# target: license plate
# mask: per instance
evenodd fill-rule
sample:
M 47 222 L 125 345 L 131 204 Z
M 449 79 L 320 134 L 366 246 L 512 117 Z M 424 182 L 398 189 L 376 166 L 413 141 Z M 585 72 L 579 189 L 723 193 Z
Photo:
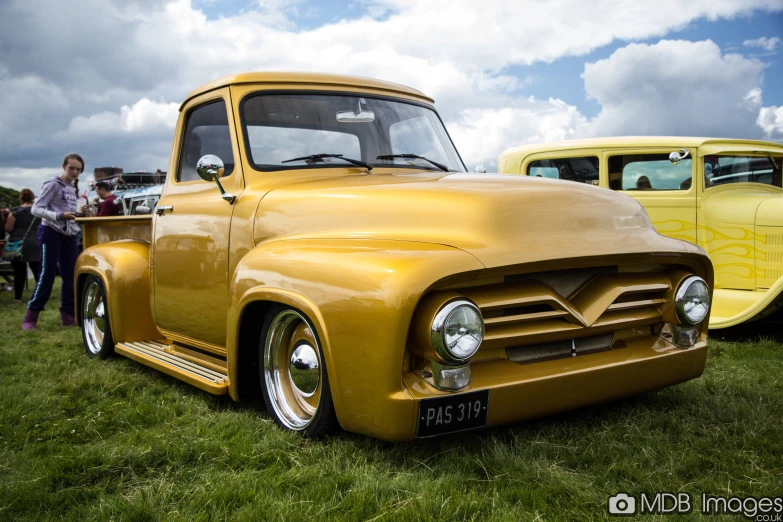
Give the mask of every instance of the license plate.
M 484 427 L 487 421 L 489 389 L 476 392 L 419 400 L 417 438 L 422 438 Z

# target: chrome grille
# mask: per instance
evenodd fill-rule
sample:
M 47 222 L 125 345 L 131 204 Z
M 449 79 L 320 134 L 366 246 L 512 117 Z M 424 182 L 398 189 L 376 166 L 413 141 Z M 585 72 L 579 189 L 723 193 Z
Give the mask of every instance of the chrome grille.
M 592 268 L 506 277 L 503 283 L 489 282 L 483 286 L 478 280 L 469 287 L 453 289 L 474 302 L 480 308 L 485 320 L 485 334 L 482 349 L 507 348 L 559 340 L 580 339 L 610 333 L 619 329 L 659 323 L 661 319 L 661 310 L 672 287 L 671 277 L 665 272 L 618 273 L 617 267 Z M 582 283 L 572 290 L 577 281 Z

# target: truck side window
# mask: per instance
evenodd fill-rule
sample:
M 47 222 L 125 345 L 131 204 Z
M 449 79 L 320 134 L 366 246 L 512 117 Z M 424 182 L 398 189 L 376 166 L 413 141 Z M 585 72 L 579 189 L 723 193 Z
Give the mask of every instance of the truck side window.
M 531 162 L 527 168 L 527 175 L 535 177 L 543 177 L 557 179 L 567 180 L 597 185 L 599 178 L 599 161 L 598 157 L 577 157 L 573 158 L 565 158 L 538 160 Z
M 670 162 L 667 154 L 636 154 L 612 156 L 608 159 L 609 187 L 614 190 L 652 191 L 657 190 L 688 190 L 692 183 L 692 161 L 690 157 L 682 160 L 676 165 Z
M 197 162 L 203 156 L 209 154 L 218 156 L 224 162 L 224 170 L 223 177 L 228 176 L 233 172 L 234 160 L 225 102 L 221 99 L 196 108 L 188 116 L 182 151 L 176 180 L 182 182 L 201 180 L 196 171 Z

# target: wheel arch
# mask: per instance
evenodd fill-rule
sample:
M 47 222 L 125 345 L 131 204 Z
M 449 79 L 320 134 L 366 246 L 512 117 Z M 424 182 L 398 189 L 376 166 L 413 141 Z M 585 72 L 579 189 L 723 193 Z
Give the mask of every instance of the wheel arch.
M 328 358 L 331 351 L 326 348 L 327 331 L 323 319 L 315 304 L 302 295 L 281 289 L 275 289 L 259 287 L 246 293 L 238 306 L 239 310 L 235 328 L 236 336 L 234 341 L 229 343 L 235 349 L 229 349 L 227 355 L 228 375 L 237 377 L 230 380 L 229 395 L 237 401 L 260 398 L 261 392 L 259 374 L 260 369 L 259 352 L 264 322 L 270 310 L 276 306 L 286 306 L 295 309 L 305 315 L 313 325 L 324 348 L 324 356 L 327 360 L 327 368 L 332 363 Z
M 83 251 L 77 260 L 75 271 L 75 309 L 78 325 L 82 325 L 81 309 L 85 282 L 90 275 L 96 276 L 102 281 L 109 310 L 110 327 L 115 342 L 136 341 L 164 338 L 152 319 L 149 271 L 149 243 L 135 240 L 124 240 L 96 245 Z
M 421 297 L 434 284 L 453 277 L 463 278 L 477 275 L 486 268 L 471 254 L 446 245 L 388 240 L 295 239 L 264 243 L 247 253 L 237 266 L 231 283 L 226 344 L 230 395 L 237 401 L 247 388 L 241 382 L 252 372 L 258 373 L 258 354 L 254 355 L 255 368 L 243 358 L 258 350 L 262 325 L 271 304 L 279 304 L 299 310 L 311 322 L 319 338 L 328 374 L 335 411 L 340 425 L 347 430 L 387 438 L 402 437 L 415 415 L 402 379 L 406 351 L 405 346 L 413 312 Z

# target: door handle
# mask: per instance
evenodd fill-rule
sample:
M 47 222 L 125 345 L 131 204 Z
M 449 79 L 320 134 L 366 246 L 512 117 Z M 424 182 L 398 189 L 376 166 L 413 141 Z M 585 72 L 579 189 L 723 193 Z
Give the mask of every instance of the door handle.
M 173 211 L 173 206 L 157 206 L 155 210 L 158 216 L 162 215 L 165 211 Z

